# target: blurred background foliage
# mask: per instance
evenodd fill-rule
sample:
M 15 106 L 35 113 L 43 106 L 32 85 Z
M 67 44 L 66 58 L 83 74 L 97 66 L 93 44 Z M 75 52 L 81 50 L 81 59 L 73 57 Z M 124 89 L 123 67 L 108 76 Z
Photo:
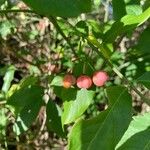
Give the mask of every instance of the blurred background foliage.
M 150 71 L 150 52 L 149 48 L 150 40 L 150 21 L 149 19 L 144 23 L 133 30 L 129 30 L 120 35 L 112 42 L 108 40 L 110 35 L 109 30 L 114 22 L 126 15 L 139 15 L 149 7 L 150 7 L 150 0 L 126 0 L 122 1 L 118 0 L 94 0 L 92 11 L 91 13 L 83 14 L 76 18 L 67 19 L 58 17 L 58 23 L 70 41 L 73 48 L 68 45 L 62 36 L 58 33 L 53 25 L 48 18 L 32 13 L 27 13 L 23 12 L 17 13 L 1 13 L 0 18 L 0 85 L 1 89 L 0 94 L 0 142 L 0 148 L 17 149 L 51 149 L 57 148 L 62 150 L 66 146 L 66 142 L 65 138 L 61 138 L 51 131 L 50 127 L 43 126 L 45 122 L 45 107 L 40 100 L 35 103 L 38 105 L 28 105 L 32 102 L 26 102 L 28 107 L 36 107 L 34 112 L 22 117 L 31 117 L 28 126 L 29 128 L 23 128 L 21 133 L 19 126 L 18 128 L 20 122 L 22 125 L 21 118 L 16 118 L 12 113 L 19 111 L 9 106 L 4 107 L 6 99 L 10 97 L 10 96 L 16 88 L 16 85 L 22 86 L 27 85 L 32 85 L 31 88 L 24 88 L 23 93 L 18 93 L 17 97 L 26 94 L 30 91 L 34 91 L 40 94 L 35 97 L 41 97 L 40 92 L 45 94 L 45 99 L 50 98 L 57 103 L 57 108 L 62 109 L 62 102 L 59 96 L 59 92 L 63 88 L 50 88 L 50 83 L 53 79 L 57 79 L 54 85 L 62 85 L 59 81 L 64 74 L 73 72 L 76 77 L 82 74 L 92 75 L 95 70 L 106 70 L 110 76 L 110 79 L 106 86 L 123 84 L 121 80 L 112 72 L 112 68 L 109 67 L 104 60 L 91 50 L 81 36 L 70 27 L 70 25 L 65 22 L 67 20 L 77 28 L 85 36 L 91 33 L 100 41 L 106 41 L 105 47 L 110 51 L 112 64 L 119 66 L 119 69 L 125 77 L 132 81 L 139 78 L 145 72 Z M 104 88 L 95 88 L 96 93 L 93 102 L 84 114 L 84 118 L 89 118 L 97 115 L 101 111 L 107 108 L 107 97 L 106 99 Z M 15 9 L 29 9 L 21 0 L 0 0 L 0 10 Z M 133 92 L 132 94 L 134 101 L 133 100 L 134 115 L 141 113 L 150 111 L 150 108 L 144 103 L 140 101 L 140 97 Z M 138 89 L 140 89 L 145 96 L 150 97 L 148 89 L 135 83 Z M 44 90 L 37 87 L 37 81 L 46 89 Z M 21 106 L 22 114 L 23 115 L 27 112 Z M 115 32 L 119 32 L 119 28 L 116 28 Z M 24 81 L 27 76 L 32 76 Z M 34 96 L 28 95 L 28 97 L 35 98 Z M 17 102 L 11 97 L 16 105 Z M 70 130 L 68 126 L 66 130 Z

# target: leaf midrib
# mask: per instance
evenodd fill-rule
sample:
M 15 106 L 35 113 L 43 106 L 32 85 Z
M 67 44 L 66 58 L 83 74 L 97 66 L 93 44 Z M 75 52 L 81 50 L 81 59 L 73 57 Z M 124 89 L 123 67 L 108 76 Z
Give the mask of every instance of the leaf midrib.
M 111 112 L 115 109 L 114 108 L 118 103 L 120 98 L 124 93 L 126 90 L 125 88 L 123 91 L 119 96 L 115 103 L 112 107 L 108 113 L 108 116 L 107 114 L 106 118 L 98 130 L 98 131 L 95 135 L 94 137 L 91 141 L 87 149 L 88 150 L 90 150 L 90 147 L 96 137 L 104 125 Z

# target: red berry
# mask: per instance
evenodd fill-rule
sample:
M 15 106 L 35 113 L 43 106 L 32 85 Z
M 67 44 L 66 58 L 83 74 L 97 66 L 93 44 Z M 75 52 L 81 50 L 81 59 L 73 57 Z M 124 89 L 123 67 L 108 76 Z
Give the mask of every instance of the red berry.
M 72 75 L 68 74 L 64 76 L 63 83 L 63 87 L 68 88 L 69 88 L 76 83 L 76 78 Z
M 93 74 L 93 79 L 92 77 L 93 83 L 97 86 L 103 86 L 105 83 L 109 78 L 108 74 L 104 71 L 98 71 Z
M 90 77 L 85 75 L 81 75 L 81 76 L 77 78 L 77 85 L 79 88 L 83 88 L 87 89 L 91 87 L 92 85 L 92 81 Z

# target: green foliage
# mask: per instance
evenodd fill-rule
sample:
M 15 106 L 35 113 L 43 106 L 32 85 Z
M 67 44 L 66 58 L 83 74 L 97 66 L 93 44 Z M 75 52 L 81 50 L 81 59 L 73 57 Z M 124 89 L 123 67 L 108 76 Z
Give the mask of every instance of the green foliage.
M 122 138 L 117 146 L 116 150 L 121 150 L 130 149 L 135 150 L 139 149 L 144 150 L 148 150 L 150 147 L 150 131 L 149 127 L 150 123 L 150 113 L 145 113 L 144 115 L 136 116 L 138 117 L 133 117 L 133 119 L 129 126 L 129 127 Z
M 125 4 L 124 0 L 112 0 L 113 8 L 113 15 L 115 20 L 120 20 L 126 13 Z
M 14 66 L 10 66 L 10 68 L 9 66 L 6 72 L 3 80 L 4 80 L 3 86 L 2 87 L 2 91 L 6 93 L 6 91 L 7 93 L 11 85 L 12 80 L 14 79 L 15 67 Z
M 5 115 L 6 111 L 6 109 L 5 108 L 1 108 L 0 111 L 0 119 L 1 117 L 0 122 L 0 140 L 4 135 L 5 137 L 5 130 L 7 122 L 7 119 Z
M 150 53 L 149 48 L 147 47 L 150 42 L 149 36 L 150 34 L 150 29 L 148 26 L 148 28 L 144 30 L 142 34 L 140 36 L 138 43 L 135 48 L 137 49 L 139 53 Z
M 22 0 L 26 4 L 16 1 L 0 1 L 1 10 L 0 35 L 0 104 L 0 149 L 13 149 L 12 145 L 17 149 L 23 149 L 27 146 L 31 149 L 41 149 L 41 144 L 43 149 L 59 149 L 58 144 L 62 147 L 68 147 L 69 150 L 95 150 L 99 149 L 106 150 L 150 150 L 150 128 L 150 113 L 146 113 L 142 116 L 138 115 L 132 118 L 132 114 L 138 114 L 145 112 L 150 104 L 149 98 L 150 80 L 150 64 L 149 41 L 150 30 L 149 26 L 150 10 L 150 4 L 149 0 L 103 0 L 35 0 Z M 92 80 L 93 74 L 97 71 L 105 71 L 109 76 L 109 80 L 105 85 L 98 87 L 94 85 L 88 89 L 79 89 L 77 83 L 68 88 L 63 87 L 63 79 L 66 74 L 72 74 L 76 79 L 82 75 L 88 75 Z M 137 94 L 143 102 L 140 103 Z M 148 105 L 142 103 L 145 101 Z
M 79 118 L 85 111 L 92 102 L 94 95 L 94 91 L 90 91 L 85 89 L 83 89 L 76 91 L 77 90 L 72 90 L 73 93 L 71 93 L 71 92 L 67 90 L 63 93 L 63 98 L 62 96 L 64 103 L 64 111 L 62 116 L 62 120 L 63 124 L 67 124 L 72 122 Z M 69 92 L 70 96 L 68 98 L 67 92 Z
M 140 15 L 142 13 L 142 9 L 140 5 L 127 5 L 126 8 L 127 14 L 132 15 Z
M 36 119 L 41 107 L 44 103 L 43 99 L 44 89 L 36 84 L 37 82 L 36 78 L 35 78 L 31 76 L 31 77 L 26 78 L 26 80 L 24 79 L 19 85 L 14 88 L 16 89 L 10 89 L 7 101 L 8 108 L 9 106 L 11 110 L 15 115 L 16 117 L 16 121 L 13 127 L 14 131 L 17 135 L 19 135 L 28 129 L 30 126 L 35 120 Z
M 75 17 L 81 14 L 81 13 L 88 12 L 91 10 L 91 0 L 82 0 L 78 1 L 74 0 L 70 1 L 71 0 L 56 0 L 58 1 L 52 0 L 40 0 L 35 3 L 35 1 L 33 0 L 22 0 L 36 11 L 41 14 L 50 17 L 48 16 L 53 16 L 70 17 Z
M 50 100 L 49 100 L 46 108 L 47 120 L 47 126 L 50 131 L 53 131 L 59 135 L 59 136 L 64 137 L 65 137 L 65 134 L 62 127 L 61 117 L 62 113 L 61 110 L 58 105 L 57 105 L 53 102 Z
M 5 0 L 0 0 L 0 6 L 4 4 Z
M 50 84 L 52 86 L 62 86 L 63 84 L 63 77 L 61 76 L 55 76 L 52 80 Z
M 108 109 L 100 113 L 97 117 L 87 120 L 81 120 L 76 123 L 73 128 L 70 134 L 69 139 L 69 147 L 68 149 L 72 150 L 76 149 L 79 150 L 83 150 L 87 149 L 96 150 L 98 146 L 100 148 L 98 149 L 103 149 L 107 150 L 114 149 L 116 145 L 117 144 L 127 128 L 129 123 L 130 123 L 131 117 L 131 97 L 128 93 L 126 88 L 118 86 L 119 87 L 111 87 L 107 88 L 107 93 L 109 101 L 109 105 Z
M 34 97 L 27 96 L 29 102 L 29 100 L 30 100 L 29 104 L 24 105 L 24 106 L 20 111 L 17 116 L 16 122 L 15 123 L 13 127 L 14 131 L 17 134 L 15 135 L 19 135 L 27 130 L 28 130 L 28 129 L 35 120 L 37 117 L 41 107 L 43 104 L 41 97 L 41 94 L 40 97 L 37 99 L 31 99 Z M 29 94 L 30 96 L 31 94 L 31 90 Z M 33 94 L 37 94 L 39 93 L 35 93 Z M 32 91 L 35 92 L 35 90 Z
M 136 80 L 137 82 L 142 84 L 145 85 L 149 90 L 150 88 L 150 72 L 147 72 L 145 73 Z
M 114 42 L 118 35 L 120 35 L 127 32 L 127 31 L 131 31 L 129 30 L 133 29 L 141 24 L 147 20 L 150 16 L 150 6 L 149 8 L 142 13 L 143 14 L 137 15 L 126 15 L 120 19 L 120 20 L 113 23 L 111 28 L 105 33 L 104 38 L 104 42 L 108 42 L 109 43 Z
M 8 105 L 14 106 L 17 111 L 17 107 L 19 110 L 31 103 L 33 103 L 37 101 L 42 99 L 43 93 L 43 88 L 42 88 L 38 86 L 27 86 L 29 87 L 25 87 L 15 91 L 8 99 L 7 102 Z

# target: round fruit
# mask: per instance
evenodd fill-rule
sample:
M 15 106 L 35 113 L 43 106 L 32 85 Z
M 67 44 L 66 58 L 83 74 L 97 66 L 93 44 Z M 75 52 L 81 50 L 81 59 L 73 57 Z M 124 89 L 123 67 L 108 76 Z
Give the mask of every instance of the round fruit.
M 72 75 L 68 74 L 64 76 L 63 83 L 63 87 L 68 88 L 69 88 L 76 83 L 76 78 Z
M 81 76 L 77 78 L 77 85 L 79 88 L 83 88 L 87 89 L 91 87 L 92 85 L 92 81 L 90 77 L 85 75 L 81 75 Z
M 93 83 L 97 86 L 103 86 L 105 83 L 109 78 L 108 74 L 104 71 L 98 71 L 93 74 L 93 79 L 92 77 Z

